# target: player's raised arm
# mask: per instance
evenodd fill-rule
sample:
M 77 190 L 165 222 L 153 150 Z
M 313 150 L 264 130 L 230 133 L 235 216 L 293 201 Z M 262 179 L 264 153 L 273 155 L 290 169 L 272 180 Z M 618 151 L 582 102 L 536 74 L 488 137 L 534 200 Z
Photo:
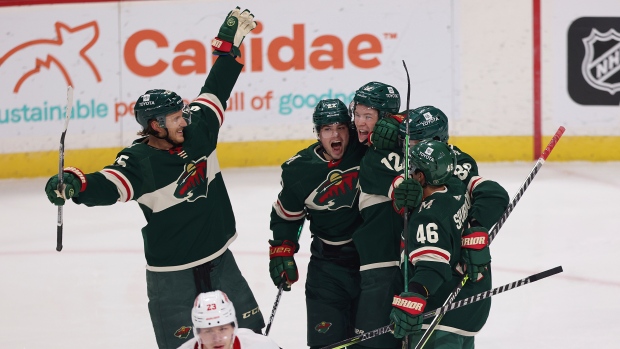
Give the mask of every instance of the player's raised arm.
M 218 34 L 211 42 L 214 55 L 219 56 L 209 73 L 199 95 L 191 104 L 191 112 L 198 117 L 204 117 L 208 124 L 210 134 L 216 131 L 224 123 L 224 112 L 227 107 L 226 103 L 241 72 L 243 65 L 235 59 L 241 56 L 239 47 L 247 34 L 256 27 L 253 14 L 247 9 L 242 11 L 237 7 L 229 13 L 220 28 Z

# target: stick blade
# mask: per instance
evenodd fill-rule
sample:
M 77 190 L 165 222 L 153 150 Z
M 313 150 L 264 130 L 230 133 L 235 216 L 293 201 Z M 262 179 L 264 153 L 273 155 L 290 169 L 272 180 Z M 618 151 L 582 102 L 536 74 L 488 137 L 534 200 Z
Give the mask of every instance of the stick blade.
M 529 281 L 532 282 L 551 276 L 559 273 L 563 272 L 563 270 L 562 266 L 557 266 L 557 267 L 547 270 L 537 274 L 535 274 L 529 277 Z

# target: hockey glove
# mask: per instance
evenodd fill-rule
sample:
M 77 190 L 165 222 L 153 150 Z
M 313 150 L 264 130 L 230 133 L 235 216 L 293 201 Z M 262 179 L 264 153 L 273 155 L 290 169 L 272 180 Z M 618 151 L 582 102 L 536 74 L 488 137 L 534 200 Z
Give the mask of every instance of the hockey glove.
M 79 193 L 85 190 L 87 184 L 85 175 L 79 169 L 72 167 L 68 167 L 63 170 L 63 187 L 59 192 L 58 183 L 59 185 L 58 175 L 53 176 L 46 182 L 45 191 L 50 202 L 57 206 L 62 206 L 66 202 L 64 201 L 73 197 L 77 197 Z
M 256 27 L 256 23 L 254 20 L 254 15 L 247 9 L 240 13 L 240 7 L 237 7 L 230 12 L 224 22 L 221 26 L 217 37 L 213 39 L 211 44 L 215 55 L 231 55 L 235 57 L 240 57 L 241 55 L 239 48 L 245 36 Z
M 399 130 L 400 121 L 396 118 L 389 116 L 390 117 L 385 117 L 379 120 L 375 125 L 372 132 L 369 137 L 370 143 L 379 149 L 389 150 L 397 148 L 398 144 L 398 140 Z
M 393 201 L 395 210 L 402 215 L 407 210 L 411 210 L 421 204 L 423 194 L 423 189 L 417 180 L 410 178 L 403 180 L 400 175 L 395 181 L 393 192 Z
M 394 323 L 394 337 L 399 339 L 418 332 L 422 329 L 423 318 L 422 314 L 426 305 L 426 297 L 417 293 L 411 292 L 403 292 L 398 296 L 394 296 L 392 305 L 393 307 L 390 314 L 390 318 Z
M 462 237 L 462 241 L 461 260 L 464 270 L 467 274 L 469 279 L 473 282 L 477 282 L 483 278 L 482 272 L 486 269 L 487 265 L 491 262 L 491 257 L 489 247 L 489 242 L 488 229 L 480 226 L 470 228 L 465 231 Z
M 290 291 L 292 284 L 298 280 L 298 270 L 293 256 L 297 249 L 297 244 L 289 240 L 268 240 L 271 246 L 269 250 L 270 260 L 269 267 L 270 271 L 270 275 L 275 285 L 279 286 L 284 279 L 286 282 L 283 288 L 286 291 Z

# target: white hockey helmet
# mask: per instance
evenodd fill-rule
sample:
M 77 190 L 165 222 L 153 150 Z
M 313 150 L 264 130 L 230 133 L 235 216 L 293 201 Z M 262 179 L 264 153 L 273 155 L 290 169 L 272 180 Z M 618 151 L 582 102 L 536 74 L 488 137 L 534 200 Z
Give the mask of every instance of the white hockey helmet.
M 224 325 L 234 323 L 235 329 L 237 328 L 237 321 L 234 307 L 232 303 L 224 292 L 218 290 L 209 292 L 199 294 L 195 300 L 192 312 L 192 321 L 195 329 L 215 327 Z

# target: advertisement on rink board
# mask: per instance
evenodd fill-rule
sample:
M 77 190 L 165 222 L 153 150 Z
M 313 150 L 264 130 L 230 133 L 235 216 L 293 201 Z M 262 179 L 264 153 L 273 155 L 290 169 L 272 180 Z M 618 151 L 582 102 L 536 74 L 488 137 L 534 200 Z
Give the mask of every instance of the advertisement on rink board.
M 533 70 L 529 68 L 534 41 L 522 34 L 531 29 L 532 15 L 530 5 L 511 3 L 511 16 L 518 17 L 500 30 L 493 29 L 506 15 L 504 7 L 439 0 L 330 1 L 296 2 L 294 8 L 286 0 L 255 0 L 250 3 L 259 23 L 242 44 L 244 69 L 229 100 L 218 152 L 222 166 L 276 165 L 290 157 L 290 152 L 314 140 L 311 121 L 312 106 L 321 98 L 339 98 L 348 103 L 357 87 L 372 80 L 393 84 L 405 98 L 408 86 L 402 62 L 406 62 L 411 78 L 411 106 L 438 105 L 450 118 L 451 140 L 481 161 L 531 160 L 533 112 Z M 4 28 L 0 50 L 0 161 L 8 166 L 0 170 L 0 178 L 46 175 L 57 166 L 58 142 L 63 123 L 67 84 L 76 88 L 66 147 L 68 161 L 92 172 L 111 162 L 117 151 L 130 144 L 139 128 L 133 117 L 133 102 L 148 89 L 161 88 L 176 91 L 189 102 L 197 95 L 214 61 L 209 44 L 234 2 L 219 0 L 184 0 L 71 3 L 28 6 L 0 6 L 0 19 Z M 542 105 L 542 136 L 547 138 L 560 124 L 567 128 L 564 145 L 553 156 L 559 160 L 619 160 L 620 154 L 608 150 L 620 148 L 620 39 L 620 1 L 600 0 L 593 3 L 574 0 L 541 1 Z M 32 156 L 37 158 L 39 172 L 32 172 Z M 402 13 L 415 13 L 415 20 L 403 19 Z
M 210 44 L 231 7 L 231 1 L 146 1 L 136 2 L 45 5 L 13 7 L 0 8 L 0 17 L 8 33 L 3 39 L 0 55 L 0 97 L 0 148 L 2 153 L 47 151 L 57 149 L 66 100 L 66 85 L 74 85 L 75 95 L 67 140 L 68 148 L 77 149 L 129 146 L 139 128 L 133 116 L 134 101 L 148 89 L 161 88 L 177 92 L 188 102 L 197 96 L 214 61 Z M 286 1 L 251 1 L 259 25 L 243 40 L 241 61 L 246 64 L 231 96 L 220 136 L 220 142 L 241 142 L 313 139 L 311 116 L 315 104 L 322 98 L 339 98 L 348 104 L 356 88 L 369 81 L 376 80 L 392 84 L 405 96 L 407 92 L 406 76 L 402 63 L 404 59 L 415 81 L 424 81 L 424 89 L 417 88 L 416 100 L 445 105 L 446 113 L 450 111 L 452 70 L 447 68 L 451 63 L 450 1 L 424 2 L 425 15 L 414 21 L 391 20 L 394 14 L 385 3 L 402 4 L 398 1 L 371 2 L 318 0 L 289 6 Z M 419 1 L 412 1 L 407 6 L 415 9 Z M 419 34 L 432 31 L 434 38 Z

